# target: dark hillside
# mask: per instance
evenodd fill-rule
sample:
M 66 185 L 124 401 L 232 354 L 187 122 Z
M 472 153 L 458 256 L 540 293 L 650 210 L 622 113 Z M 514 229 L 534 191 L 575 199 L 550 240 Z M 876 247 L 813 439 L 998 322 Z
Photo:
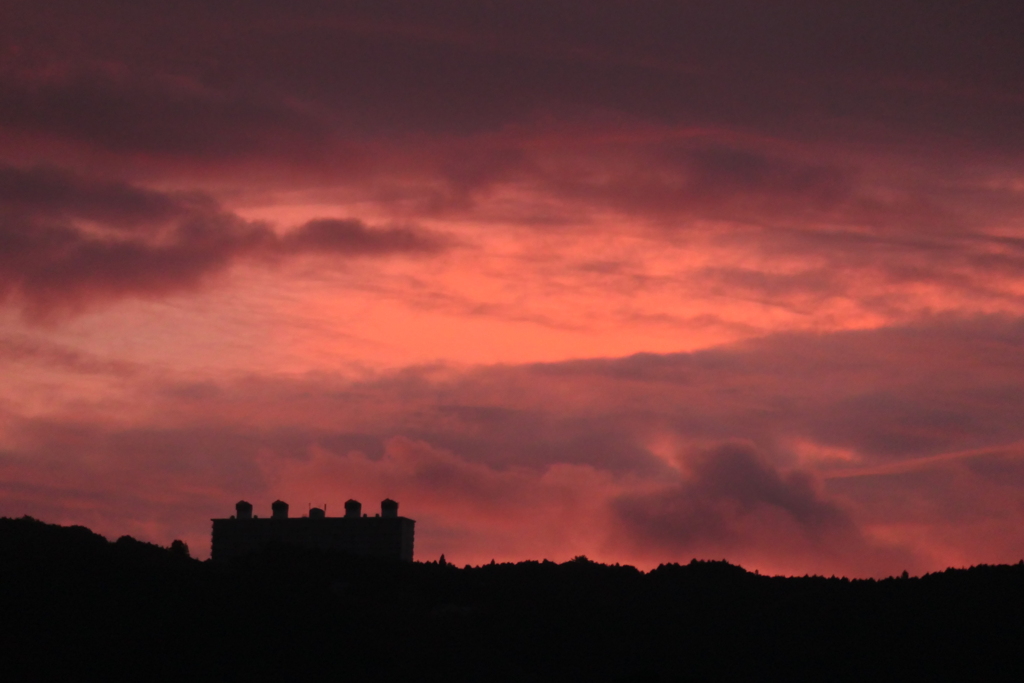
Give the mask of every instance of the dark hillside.
M 1024 564 L 951 570 L 918 578 L 859 581 L 815 577 L 777 578 L 755 575 L 721 561 L 666 565 L 646 574 L 629 567 L 600 565 L 581 558 L 563 564 L 527 562 L 459 569 L 445 564 L 371 561 L 281 548 L 224 567 L 191 559 L 184 554 L 124 537 L 113 544 L 81 527 L 60 527 L 25 518 L 0 520 L 0 646 L 6 680 L 109 680 L 113 678 L 179 681 L 342 680 L 420 680 L 439 676 L 448 680 L 528 681 L 545 680 L 644 681 L 759 680 L 773 678 L 822 681 L 1019 679 L 1024 672 L 1020 647 L 1024 636 Z

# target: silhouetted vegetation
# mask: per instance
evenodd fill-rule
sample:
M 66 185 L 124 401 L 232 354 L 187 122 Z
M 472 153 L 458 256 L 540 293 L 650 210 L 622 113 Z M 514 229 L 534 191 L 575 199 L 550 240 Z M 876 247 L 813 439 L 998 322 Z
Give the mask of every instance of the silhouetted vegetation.
M 152 681 L 379 680 L 609 681 L 813 680 L 818 681 L 1019 679 L 1024 672 L 1020 650 L 1024 628 L 1024 565 L 980 567 L 878 581 L 814 577 L 786 578 L 760 576 L 720 561 L 664 565 L 646 574 L 627 566 L 606 566 L 579 557 L 567 563 L 527 562 L 459 568 L 445 562 L 398 563 L 279 548 L 223 566 L 190 558 L 183 542 L 167 549 L 124 537 L 112 543 L 82 527 L 60 527 L 27 518 L 0 520 L 0 647 L 6 680 L 108 680 L 116 678 Z

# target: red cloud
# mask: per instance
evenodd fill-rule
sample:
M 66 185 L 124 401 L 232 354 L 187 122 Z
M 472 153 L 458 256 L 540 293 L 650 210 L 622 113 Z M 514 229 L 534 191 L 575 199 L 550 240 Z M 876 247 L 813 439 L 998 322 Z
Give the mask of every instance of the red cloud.
M 131 407 L 118 422 L 95 411 L 76 421 L 84 409 L 81 400 L 45 419 L 6 412 L 3 422 L 3 512 L 90 523 L 115 535 L 134 523 L 152 526 L 146 538 L 166 542 L 169 528 L 198 550 L 207 543 L 206 517 L 221 514 L 237 499 L 340 504 L 352 496 L 371 506 L 390 496 L 420 523 L 416 540 L 425 557 L 442 553 L 458 563 L 545 556 L 561 560 L 576 554 L 646 566 L 698 557 L 726 558 L 763 570 L 878 575 L 938 569 L 950 563 L 1012 560 L 1021 536 L 1006 525 L 1016 516 L 1021 450 L 1024 435 L 1016 409 L 1024 372 L 1018 351 L 1023 329 L 1013 320 L 979 319 L 892 330 L 821 335 L 786 335 L 699 353 L 457 370 L 412 369 L 359 382 L 324 376 L 173 385 L 145 374 L 116 372 L 117 383 L 132 386 Z M 17 348 L 19 362 L 64 363 L 68 372 L 104 372 L 81 359 Z
M 1021 314 L 1021 175 L 1024 31 L 1019 3 L 935 6 L 870 0 L 838 9 L 821 2 L 495 2 L 450 1 L 425 12 L 421 2 L 252 3 L 244 13 L 207 3 L 51 4 L 5 2 L 0 46 L 0 298 L 38 317 L 126 297 L 160 297 L 195 289 L 239 264 L 273 265 L 322 253 L 336 260 L 446 254 L 456 240 L 415 226 L 434 221 L 477 250 L 410 272 L 359 274 L 368 310 L 385 287 L 396 306 L 372 321 L 389 335 L 390 311 L 423 317 L 422 330 L 457 329 L 434 345 L 477 351 L 498 337 L 462 332 L 464 321 L 489 315 L 513 323 L 502 348 L 518 347 L 524 326 L 576 328 L 542 358 L 651 350 L 648 323 L 660 325 L 657 348 L 699 348 L 679 320 L 730 326 L 730 337 L 769 335 L 727 348 L 520 366 L 411 368 L 349 381 L 328 373 L 272 378 L 258 362 L 232 381 L 218 368 L 179 380 L 126 361 L 2 332 L 0 363 L 33 396 L 0 393 L 0 466 L 4 512 L 89 523 L 118 536 L 137 518 L 146 538 L 205 544 L 205 520 L 237 497 L 270 496 L 286 484 L 295 505 L 322 481 L 355 487 L 371 501 L 396 489 L 423 524 L 422 548 L 474 560 L 561 552 L 650 563 L 715 551 L 762 566 L 890 573 L 952 561 L 1015 560 L 1020 428 L 1021 323 L 985 313 Z M 283 229 L 242 217 L 264 211 L 296 211 Z M 616 337 L 600 351 L 579 350 L 588 335 Z M 428 346 L 414 333 L 394 345 Z M 320 354 L 334 338 L 309 343 Z

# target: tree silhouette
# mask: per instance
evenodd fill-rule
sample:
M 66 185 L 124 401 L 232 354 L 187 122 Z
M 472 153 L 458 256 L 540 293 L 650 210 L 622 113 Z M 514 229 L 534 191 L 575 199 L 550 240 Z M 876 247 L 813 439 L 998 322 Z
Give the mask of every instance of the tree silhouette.
M 460 568 L 444 559 L 422 563 L 363 558 L 281 545 L 225 564 L 191 559 L 181 540 L 166 548 L 123 537 L 112 543 L 82 527 L 61 527 L 27 519 L 0 519 L 0 656 L 5 680 L 145 681 L 418 680 L 442 675 L 448 681 L 609 681 L 760 680 L 769 677 L 785 680 L 1024 680 L 1019 644 L 1024 637 L 1024 565 L 975 567 L 913 577 L 906 574 L 880 581 L 817 577 L 784 578 L 753 574 L 721 560 L 665 564 L 650 572 L 578 558 L 564 563 L 528 561 Z

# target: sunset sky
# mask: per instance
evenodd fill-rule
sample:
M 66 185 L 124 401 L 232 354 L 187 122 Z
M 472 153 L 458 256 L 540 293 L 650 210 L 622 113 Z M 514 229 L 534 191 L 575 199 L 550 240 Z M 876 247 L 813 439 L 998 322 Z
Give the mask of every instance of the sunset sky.
M 650 568 L 664 562 L 722 558 L 765 573 L 877 576 L 1021 560 L 1024 550 L 1024 6 L 1018 2 L 470 0 L 76 2 L 0 0 L 0 515 L 33 517 L 163 544 L 182 537 L 197 557 L 209 557 L 210 518 L 228 516 L 243 497 L 263 516 L 280 497 L 298 514 L 325 502 L 331 516 L 353 497 L 372 513 L 389 496 L 416 522 L 416 557 L 465 564 L 577 556 Z

